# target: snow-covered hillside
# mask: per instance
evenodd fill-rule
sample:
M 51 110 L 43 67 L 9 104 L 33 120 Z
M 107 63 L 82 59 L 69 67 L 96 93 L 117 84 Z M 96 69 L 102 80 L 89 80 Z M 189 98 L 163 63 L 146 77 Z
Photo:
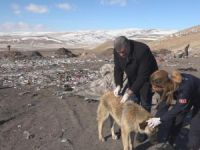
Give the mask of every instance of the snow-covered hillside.
M 126 36 L 131 39 L 139 40 L 143 40 L 154 41 L 177 32 L 176 30 L 167 30 L 147 29 L 149 30 L 140 29 L 134 28 L 136 29 L 132 29 L 110 30 L 89 30 L 79 31 L 57 32 L 41 32 L 33 33 L 29 32 L 13 33 L 0 33 L 0 46 L 8 44 L 13 45 L 17 45 L 20 47 L 19 45 L 25 45 L 29 47 L 38 47 L 47 48 L 53 46 L 51 45 L 58 46 L 62 46 L 74 48 L 93 48 L 99 44 L 104 42 L 108 40 L 112 40 L 116 37 L 122 35 Z

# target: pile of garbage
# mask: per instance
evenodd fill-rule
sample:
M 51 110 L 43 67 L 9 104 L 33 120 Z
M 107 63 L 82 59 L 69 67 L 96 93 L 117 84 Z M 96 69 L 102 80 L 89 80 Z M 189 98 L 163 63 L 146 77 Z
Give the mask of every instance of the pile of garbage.
M 0 59 L 0 81 L 1 87 L 7 87 L 20 88 L 26 86 L 33 87 L 36 91 L 44 88 L 51 87 L 56 87 L 56 94 L 60 96 L 64 94 L 64 92 L 68 91 L 72 91 L 75 89 L 95 80 L 99 79 L 100 75 L 99 68 L 101 66 L 105 63 L 103 60 L 93 59 L 82 60 L 77 58 L 43 58 L 39 59 L 20 59 L 16 60 L 4 59 Z

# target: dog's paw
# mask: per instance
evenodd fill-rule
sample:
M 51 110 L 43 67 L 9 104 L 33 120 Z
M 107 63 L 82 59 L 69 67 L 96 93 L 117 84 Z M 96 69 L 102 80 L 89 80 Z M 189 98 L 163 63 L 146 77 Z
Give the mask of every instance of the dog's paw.
M 116 135 L 112 135 L 112 139 L 114 140 L 118 140 L 118 136 Z
M 99 138 L 99 139 L 101 142 L 105 142 L 105 138 L 101 137 L 103 138 Z

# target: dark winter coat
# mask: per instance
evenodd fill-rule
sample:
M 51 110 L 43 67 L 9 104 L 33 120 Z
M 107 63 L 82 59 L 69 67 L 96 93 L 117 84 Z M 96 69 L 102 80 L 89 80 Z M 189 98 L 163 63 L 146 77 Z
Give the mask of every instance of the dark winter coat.
M 146 44 L 139 42 L 131 40 L 129 40 L 130 44 L 130 47 L 128 51 L 128 55 L 124 58 L 120 57 L 114 48 L 114 65 L 115 63 L 114 72 L 115 85 L 120 85 L 122 88 L 123 82 L 123 76 L 124 72 L 126 73 L 128 80 L 128 88 L 130 88 L 134 93 L 138 93 L 142 87 L 144 83 L 149 82 L 150 75 L 155 71 L 159 68 L 158 67 L 155 59 L 149 48 Z
M 184 111 L 189 111 L 192 106 L 194 107 L 194 114 L 192 115 L 196 115 L 196 114 L 200 109 L 200 79 L 192 75 L 183 73 L 182 75 L 183 79 L 182 83 L 180 84 L 178 89 L 177 90 L 174 95 L 176 100 L 176 103 L 171 110 L 170 110 L 161 117 L 161 121 L 167 121 L 175 117 L 180 113 Z

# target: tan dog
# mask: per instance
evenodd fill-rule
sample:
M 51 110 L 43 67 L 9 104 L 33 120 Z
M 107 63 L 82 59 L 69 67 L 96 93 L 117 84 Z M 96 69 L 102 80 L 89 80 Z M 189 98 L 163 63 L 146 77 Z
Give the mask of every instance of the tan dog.
M 115 97 L 113 93 L 114 92 L 107 92 L 101 97 L 100 102 L 98 106 L 97 113 L 98 128 L 99 138 L 100 141 L 105 141 L 105 140 L 102 134 L 103 130 L 103 125 L 106 119 L 110 116 L 111 120 L 111 134 L 113 139 L 117 139 L 117 136 L 114 131 L 114 123 L 116 122 L 121 128 L 122 141 L 124 149 L 125 150 L 132 150 L 133 146 L 134 146 L 133 141 L 134 137 L 133 136 L 132 138 L 130 133 L 147 133 L 145 134 L 150 135 L 154 134 L 156 129 L 150 128 L 147 124 L 147 120 L 152 117 L 152 115 L 139 105 L 131 101 L 127 101 L 126 103 L 122 104 L 120 103 L 121 97 Z

